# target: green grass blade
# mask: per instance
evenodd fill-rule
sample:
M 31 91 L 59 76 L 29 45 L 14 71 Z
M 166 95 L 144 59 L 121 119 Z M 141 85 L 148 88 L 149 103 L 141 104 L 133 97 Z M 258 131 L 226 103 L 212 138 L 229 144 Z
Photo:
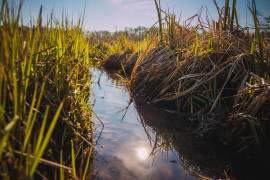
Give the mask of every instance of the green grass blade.
M 229 5 L 229 0 L 226 0 L 225 3 L 225 10 L 224 19 L 224 23 L 223 30 L 227 29 L 226 28 L 227 19 L 228 15 Z
M 20 116 L 15 115 L 17 116 L 14 116 L 10 123 L 5 127 L 4 132 L 1 138 L 0 143 L 0 159 L 1 161 L 3 151 L 5 147 L 10 133 L 13 128 L 14 128 L 19 117 Z
M 197 30 L 196 28 L 196 32 L 195 45 L 195 57 L 197 55 L 198 49 L 198 35 Z
M 69 141 L 71 142 L 71 150 L 72 164 L 72 168 L 74 177 L 76 178 L 76 172 L 75 159 L 74 149 L 73 144 L 73 140 Z
M 89 153 L 86 166 L 84 172 L 83 176 L 83 180 L 85 180 L 86 175 L 88 168 L 90 159 L 92 152 L 92 148 L 91 146 Z
M 30 111 L 29 111 L 27 120 L 26 124 L 26 128 L 25 132 L 27 133 L 29 129 L 32 116 L 34 110 L 34 106 L 36 101 L 36 97 L 38 85 L 38 83 L 36 83 L 34 93 L 32 100 L 31 106 L 30 107 Z
M 153 0 L 155 1 L 156 8 L 158 15 L 159 24 L 159 28 L 161 40 L 162 43 L 163 41 L 163 34 L 162 30 L 163 32 L 162 28 L 162 24 L 161 13 L 161 9 L 160 8 L 162 7 L 159 7 L 160 3 L 160 2 L 159 0 L 159 4 L 158 6 L 157 0 Z
M 255 59 L 255 43 L 256 45 L 255 37 L 254 38 L 251 46 L 250 59 L 251 61 L 251 65 L 250 72 L 253 72 Z
M 53 119 L 49 127 L 45 137 L 43 140 L 43 142 L 40 148 L 37 153 L 33 159 L 32 164 L 29 175 L 28 174 L 28 178 L 31 178 L 33 175 L 38 165 L 38 163 L 44 152 L 46 148 L 50 138 L 55 126 L 61 111 L 63 106 L 64 100 L 59 106 Z
M 264 60 L 263 53 L 262 41 L 261 34 L 259 30 L 258 23 L 257 14 L 256 5 L 254 0 L 252 0 L 252 10 L 254 23 L 256 35 L 258 43 L 260 55 L 260 59 L 262 71 L 265 72 Z
M 44 81 L 41 88 L 41 92 L 40 92 L 38 101 L 35 109 L 36 109 L 33 119 L 29 122 L 29 127 L 26 132 L 25 139 L 24 137 L 23 151 L 25 150 L 26 146 L 31 134 L 34 123 L 36 121 L 36 117 L 38 112 L 37 111 L 39 108 L 42 98 L 43 93 L 44 91 L 45 85 L 45 81 Z M 28 127 L 28 124 L 27 125 Z
M 35 145 L 35 150 L 34 154 L 36 155 L 40 147 L 41 143 L 43 139 L 44 132 L 47 120 L 49 110 L 49 106 L 46 106 L 46 108 L 44 116 L 42 123 L 42 124 L 39 134 L 36 146 Z
M 62 167 L 60 169 L 60 180 L 64 180 L 64 171 Z M 60 164 L 63 165 L 63 149 L 61 149 L 60 152 Z

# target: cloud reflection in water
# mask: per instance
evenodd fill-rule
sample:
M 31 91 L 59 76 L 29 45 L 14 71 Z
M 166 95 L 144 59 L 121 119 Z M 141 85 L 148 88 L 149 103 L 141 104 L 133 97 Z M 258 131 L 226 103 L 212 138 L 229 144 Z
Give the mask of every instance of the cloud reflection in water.
M 117 114 L 115 113 L 124 108 L 128 105 L 130 97 L 124 86 L 122 86 L 112 79 L 108 79 L 106 74 L 97 70 L 93 72 L 93 81 L 96 82 L 100 75 L 100 87 L 96 84 L 92 84 L 92 89 L 95 95 L 96 102 L 94 106 L 94 110 L 105 125 L 105 129 L 103 131 L 98 145 L 104 145 L 104 148 L 100 148 L 98 152 L 96 164 L 97 179 L 153 179 L 157 180 L 162 179 L 178 179 L 185 176 L 184 172 L 178 163 L 168 163 L 170 159 L 175 159 L 174 155 L 169 152 L 166 157 L 163 154 L 163 150 L 155 154 L 155 158 L 149 156 L 152 148 L 149 142 L 149 140 L 142 125 L 138 119 L 136 110 L 133 103 L 131 104 L 123 121 L 122 120 L 123 112 Z

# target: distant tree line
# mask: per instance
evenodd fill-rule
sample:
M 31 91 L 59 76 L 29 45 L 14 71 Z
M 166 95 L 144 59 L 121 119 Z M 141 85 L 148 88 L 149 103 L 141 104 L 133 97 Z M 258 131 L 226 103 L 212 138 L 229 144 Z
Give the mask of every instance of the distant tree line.
M 265 31 L 269 32 L 270 30 L 270 15 L 266 16 L 265 16 L 261 14 L 259 14 L 260 21 L 259 22 L 259 28 L 263 30 L 264 31 Z
M 125 35 L 127 38 L 136 42 L 137 41 L 141 41 L 145 39 L 149 33 L 149 28 L 143 27 L 144 26 L 139 26 L 135 28 L 129 27 L 124 28 L 124 30 L 112 32 L 110 32 L 106 30 L 96 31 L 91 31 L 93 32 L 88 31 L 86 32 L 89 37 L 91 42 L 95 44 L 97 43 L 106 42 L 111 42 L 117 40 L 121 35 Z M 151 30 L 154 32 L 158 29 L 154 27 L 155 28 Z

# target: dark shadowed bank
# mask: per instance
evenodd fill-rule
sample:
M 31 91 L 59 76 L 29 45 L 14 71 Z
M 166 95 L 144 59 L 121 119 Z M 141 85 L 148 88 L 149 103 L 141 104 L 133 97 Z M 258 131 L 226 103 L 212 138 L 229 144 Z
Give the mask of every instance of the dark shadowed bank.
M 265 158 L 263 154 L 255 156 L 251 155 L 247 158 L 245 154 L 236 153 L 233 148 L 227 145 L 226 143 L 216 139 L 206 139 L 195 134 L 194 129 L 196 132 L 196 123 L 190 123 L 189 118 L 185 114 L 177 112 L 173 112 L 152 104 L 147 104 L 135 98 L 134 102 L 145 131 L 148 135 L 149 139 L 153 146 L 150 156 L 153 156 L 163 149 L 172 151 L 175 149 L 177 153 L 177 162 L 184 168 L 187 175 L 198 177 L 202 179 L 210 179 L 208 178 L 216 179 L 223 178 L 232 179 L 255 179 L 267 177 L 267 168 L 265 164 L 269 163 L 269 159 Z M 155 136 L 149 136 L 152 132 Z

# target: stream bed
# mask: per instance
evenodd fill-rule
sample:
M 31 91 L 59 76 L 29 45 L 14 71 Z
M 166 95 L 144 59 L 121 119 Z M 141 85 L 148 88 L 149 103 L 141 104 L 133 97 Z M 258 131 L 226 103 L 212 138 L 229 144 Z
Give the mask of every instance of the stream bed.
M 92 86 L 94 106 L 93 110 L 104 124 L 104 129 L 96 117 L 95 119 L 97 137 L 100 132 L 100 137 L 96 146 L 98 150 L 96 155 L 95 168 L 97 175 L 97 179 L 181 179 L 221 178 L 232 177 L 238 177 L 235 179 L 245 179 L 250 176 L 247 172 L 253 167 L 229 156 L 228 150 L 224 144 L 217 142 L 205 142 L 197 138 L 190 129 L 189 122 L 178 113 L 169 111 L 149 104 L 130 102 L 130 96 L 125 87 L 124 83 L 118 80 L 111 75 L 97 69 L 92 69 L 93 77 L 93 82 Z

